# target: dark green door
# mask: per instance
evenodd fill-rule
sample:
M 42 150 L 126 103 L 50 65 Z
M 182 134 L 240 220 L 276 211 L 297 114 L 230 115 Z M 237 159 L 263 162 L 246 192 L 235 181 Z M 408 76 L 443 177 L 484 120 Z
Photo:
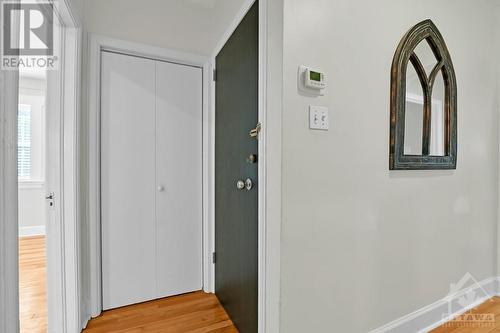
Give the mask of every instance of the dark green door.
M 258 171 L 257 159 L 258 145 L 257 139 L 249 136 L 250 129 L 255 128 L 258 121 L 258 4 L 257 1 L 249 11 L 216 58 L 216 78 L 215 171 L 215 249 L 216 253 L 215 276 L 216 295 L 241 333 L 257 333 L 258 313 L 258 193 L 257 189 Z M 246 182 L 248 178 L 253 184 L 252 189 L 238 189 L 238 181 Z

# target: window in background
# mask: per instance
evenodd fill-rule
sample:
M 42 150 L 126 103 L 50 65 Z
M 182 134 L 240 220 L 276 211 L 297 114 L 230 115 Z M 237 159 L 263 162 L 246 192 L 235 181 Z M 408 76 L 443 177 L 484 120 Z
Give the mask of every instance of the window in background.
M 18 111 L 18 175 L 19 179 L 31 179 L 31 106 L 24 104 L 19 104 Z

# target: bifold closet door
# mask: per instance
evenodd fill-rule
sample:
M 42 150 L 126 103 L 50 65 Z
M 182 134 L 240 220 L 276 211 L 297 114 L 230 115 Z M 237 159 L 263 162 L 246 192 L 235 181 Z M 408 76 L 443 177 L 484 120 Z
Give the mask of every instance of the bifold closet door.
M 101 75 L 101 155 L 102 253 L 103 308 L 108 309 L 202 289 L 202 70 L 198 68 L 107 52 L 103 52 Z
M 158 276 L 158 290 L 160 298 L 202 289 L 202 123 L 202 70 L 198 68 L 157 61 L 156 66 L 156 131 L 157 141 L 156 145 L 157 159 L 157 198 Z
M 101 202 L 102 246 L 102 276 L 103 310 L 154 299 L 157 295 L 156 262 L 156 243 L 155 200 L 156 196 L 155 165 L 156 156 L 155 147 L 155 62 L 147 59 L 106 52 L 102 52 L 101 69 Z

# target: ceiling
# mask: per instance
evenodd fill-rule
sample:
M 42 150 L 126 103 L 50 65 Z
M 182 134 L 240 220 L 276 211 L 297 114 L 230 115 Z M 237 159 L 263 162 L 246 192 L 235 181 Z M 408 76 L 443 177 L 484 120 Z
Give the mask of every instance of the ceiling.
M 216 45 L 243 5 L 246 0 L 109 0 L 85 0 L 84 19 L 87 31 L 121 39 L 132 41 L 204 55 L 208 55 L 212 53 Z

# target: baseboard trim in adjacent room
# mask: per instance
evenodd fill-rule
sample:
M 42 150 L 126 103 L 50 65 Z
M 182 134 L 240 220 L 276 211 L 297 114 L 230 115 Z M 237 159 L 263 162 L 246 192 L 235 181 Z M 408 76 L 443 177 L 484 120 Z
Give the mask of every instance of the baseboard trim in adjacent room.
M 368 333 L 404 333 L 413 332 L 424 333 L 438 327 L 456 317 L 488 300 L 489 298 L 499 295 L 500 287 L 500 277 L 493 277 L 480 281 L 476 281 L 471 274 L 466 274 L 456 285 L 458 291 L 416 311 L 393 321 Z M 475 297 L 468 298 L 467 295 L 474 295 Z M 470 286 L 463 288 L 464 284 Z
M 20 237 L 41 236 L 46 234 L 44 233 L 46 233 L 44 224 L 41 226 L 19 227 L 19 237 Z

